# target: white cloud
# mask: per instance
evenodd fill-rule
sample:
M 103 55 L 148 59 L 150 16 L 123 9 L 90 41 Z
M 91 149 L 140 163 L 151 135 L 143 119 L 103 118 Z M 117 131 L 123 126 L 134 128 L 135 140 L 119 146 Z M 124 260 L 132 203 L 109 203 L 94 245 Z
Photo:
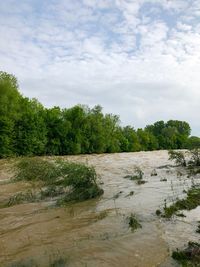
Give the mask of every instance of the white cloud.
M 63 107 L 67 107 L 80 103 L 92 105 L 101 104 L 106 112 L 119 114 L 124 124 L 131 124 L 137 127 L 143 127 L 148 123 L 161 119 L 180 119 L 189 121 L 195 134 L 199 134 L 200 128 L 197 122 L 198 118 L 200 95 L 199 85 L 200 81 L 199 71 L 200 67 L 200 25 L 197 19 L 199 8 L 199 1 L 193 0 L 190 4 L 185 0 L 165 0 L 161 1 L 151 0 L 93 0 L 80 0 L 72 1 L 68 0 L 48 1 L 44 0 L 42 7 L 36 5 L 36 1 L 22 1 L 17 5 L 18 1 L 14 0 L 0 2 L 0 54 L 1 58 L 0 65 L 1 69 L 15 74 L 19 79 L 22 92 L 27 96 L 36 97 L 44 104 L 48 106 L 59 105 Z M 149 9 L 144 12 L 143 8 L 148 4 Z M 173 19 L 174 23 L 169 22 Z

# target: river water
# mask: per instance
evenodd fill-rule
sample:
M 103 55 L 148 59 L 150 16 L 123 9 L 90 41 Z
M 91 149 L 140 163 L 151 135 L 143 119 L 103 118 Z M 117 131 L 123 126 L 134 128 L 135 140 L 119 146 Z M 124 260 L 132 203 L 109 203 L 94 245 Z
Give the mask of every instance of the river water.
M 101 186 L 104 190 L 104 195 L 97 199 L 69 205 L 65 207 L 56 208 L 49 202 L 22 204 L 8 208 L 0 209 L 0 266 L 7 266 L 14 262 L 32 259 L 42 266 L 49 266 L 54 258 L 66 257 L 67 261 L 66 266 L 79 267 L 145 267 L 158 266 L 162 267 L 177 266 L 170 256 L 172 250 L 183 247 L 189 241 L 199 242 L 199 235 L 195 232 L 200 216 L 200 208 L 185 213 L 186 218 L 175 217 L 170 220 L 162 219 L 155 215 L 155 210 L 163 208 L 165 201 L 168 205 L 178 198 L 185 197 L 183 190 L 187 190 L 191 185 L 191 178 L 187 178 L 186 169 L 171 166 L 172 162 L 168 161 L 168 151 L 155 151 L 153 152 L 121 153 L 117 154 L 85 155 L 63 157 L 63 159 L 87 163 L 94 166 L 100 177 Z M 33 186 L 20 182 L 0 185 L 0 199 Z M 144 173 L 145 184 L 139 185 L 132 181 L 123 177 L 133 174 L 136 166 L 141 168 Z M 127 218 L 133 212 L 143 227 L 132 232 L 129 226 Z M 9 174 L 1 167 L 0 174 L 0 180 L 9 179 Z M 156 170 L 157 176 L 151 176 L 152 170 Z M 200 181 L 200 176 L 195 177 L 195 183 Z M 168 181 L 159 181 L 166 178 Z

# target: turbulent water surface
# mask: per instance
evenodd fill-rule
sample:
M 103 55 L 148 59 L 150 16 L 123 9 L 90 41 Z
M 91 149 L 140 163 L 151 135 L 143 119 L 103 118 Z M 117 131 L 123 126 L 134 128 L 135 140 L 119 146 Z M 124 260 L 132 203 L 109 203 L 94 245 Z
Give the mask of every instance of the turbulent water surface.
M 70 156 L 63 158 L 93 165 L 101 178 L 101 185 L 104 190 L 104 195 L 100 198 L 75 204 L 60 208 L 56 208 L 49 202 L 22 204 L 0 209 L 0 266 L 8 266 L 14 262 L 32 259 L 45 267 L 55 258 L 66 257 L 68 266 L 107 267 L 124 266 L 129 267 L 163 266 L 177 266 L 170 258 L 171 251 L 177 247 L 181 248 L 189 241 L 199 241 L 199 237 L 195 230 L 200 219 L 200 208 L 184 213 L 187 217 L 183 218 L 176 217 L 170 220 L 162 219 L 155 215 L 155 210 L 163 208 L 165 200 L 168 205 L 178 197 L 184 197 L 183 189 L 187 190 L 191 185 L 191 178 L 187 178 L 186 170 L 171 166 L 168 157 L 167 151 L 151 152 L 126 153 L 114 154 Z M 32 186 L 25 183 L 19 182 L 0 185 L 0 200 Z M 138 185 L 133 181 L 123 178 L 128 175 L 132 175 L 136 166 L 140 167 L 144 173 L 145 184 Z M 134 232 L 130 230 L 127 218 L 131 213 L 135 214 L 142 227 Z M 10 174 L 6 172 L 6 168 L 1 161 L 0 180 L 4 181 L 9 178 Z M 150 176 L 154 168 L 158 176 Z M 159 181 L 165 177 L 168 181 Z M 195 181 L 200 180 L 196 176 Z M 133 195 L 128 195 L 133 191 Z

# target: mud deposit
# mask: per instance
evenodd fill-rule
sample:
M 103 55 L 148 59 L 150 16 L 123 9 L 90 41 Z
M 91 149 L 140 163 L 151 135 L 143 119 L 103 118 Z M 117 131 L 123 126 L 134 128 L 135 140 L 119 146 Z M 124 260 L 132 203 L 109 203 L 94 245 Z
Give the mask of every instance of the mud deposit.
M 170 257 L 171 251 L 178 247 L 182 248 L 189 240 L 199 242 L 199 235 L 195 232 L 200 216 L 200 208 L 184 213 L 186 217 L 174 217 L 168 220 L 156 216 L 155 211 L 163 208 L 165 202 L 170 205 L 178 197 L 184 197 L 183 189 L 188 190 L 192 181 L 196 183 L 200 181 L 198 174 L 194 179 L 187 178 L 186 169 L 170 166 L 167 151 L 157 151 L 155 152 L 147 152 L 112 154 L 72 156 L 64 157 L 69 160 L 87 163 L 94 166 L 97 172 L 101 177 L 101 186 L 104 190 L 104 195 L 97 199 L 69 205 L 59 208 L 54 206 L 52 201 L 22 204 L 0 209 L 0 266 L 22 266 L 13 264 L 20 261 L 29 263 L 33 260 L 38 266 L 107 267 L 123 267 L 178 266 Z M 0 201 L 3 201 L 11 195 L 32 187 L 31 184 L 21 182 L 15 183 L 7 183 L 10 177 L 5 160 L 1 160 L 0 165 Z M 145 184 L 138 185 L 133 181 L 124 178 L 124 176 L 132 175 L 136 166 L 140 167 L 144 173 Z M 131 213 L 135 214 L 142 227 L 132 232 L 126 219 Z M 67 259 L 65 265 L 50 265 L 61 258 Z M 157 175 L 150 176 L 155 168 Z

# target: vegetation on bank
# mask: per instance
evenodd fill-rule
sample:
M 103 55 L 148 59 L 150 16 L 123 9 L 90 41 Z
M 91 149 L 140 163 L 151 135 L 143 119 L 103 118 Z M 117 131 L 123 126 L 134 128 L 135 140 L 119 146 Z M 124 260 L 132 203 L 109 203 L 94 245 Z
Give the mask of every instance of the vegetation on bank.
M 176 149 L 200 147 L 200 138 L 196 137 L 189 137 L 191 132 L 189 124 L 183 121 L 171 120 L 167 122 L 159 121 L 142 129 L 135 130 L 132 126 L 121 127 L 119 117 L 112 114 L 103 114 L 101 106 L 96 106 L 91 109 L 87 106 L 79 105 L 66 109 L 62 109 L 55 107 L 49 109 L 45 108 L 35 99 L 28 99 L 20 94 L 17 80 L 14 76 L 4 72 L 0 72 L 0 158 L 11 156 L 28 155 L 58 155 L 94 153 L 126 152 L 143 150 L 170 149 Z
M 193 186 L 192 188 L 188 190 L 187 195 L 187 197 L 183 199 L 178 199 L 171 205 L 167 207 L 166 203 L 165 205 L 162 212 L 159 210 L 156 211 L 156 213 L 159 217 L 160 214 L 161 216 L 167 218 L 171 218 L 175 213 L 175 215 L 179 215 L 178 212 L 182 210 L 190 210 L 194 209 L 198 206 L 200 205 L 200 186 Z
M 60 160 L 50 161 L 45 159 L 39 158 L 24 158 L 16 160 L 18 161 L 14 166 L 14 173 L 13 181 L 24 181 L 32 183 L 34 190 L 29 190 L 26 192 L 22 192 L 18 193 L 10 198 L 3 206 L 11 206 L 22 203 L 39 201 L 44 199 L 53 198 L 57 201 L 57 205 L 61 205 L 71 201 L 83 201 L 88 199 L 95 198 L 103 194 L 103 190 L 99 186 L 97 182 L 98 177 L 94 168 L 83 164 L 71 162 Z
M 183 199 L 181 199 L 177 198 L 175 202 L 169 206 L 167 206 L 166 201 L 165 199 L 165 203 L 164 206 L 163 211 L 159 210 L 156 210 L 156 215 L 158 216 L 162 215 L 161 216 L 166 218 L 170 218 L 174 215 L 184 217 L 184 214 L 180 213 L 179 212 L 179 211 L 186 210 L 190 210 L 195 208 L 200 205 L 200 185 L 198 184 L 195 185 L 194 180 L 194 175 L 195 175 L 200 172 L 200 149 L 195 148 L 195 149 L 184 151 L 175 151 L 171 150 L 168 152 L 169 156 L 169 160 L 173 160 L 178 165 L 176 166 L 181 166 L 185 168 L 189 171 L 189 173 L 188 177 L 192 176 L 193 178 L 192 183 L 192 187 L 187 191 L 184 190 L 184 193 L 187 193 L 187 197 Z M 197 232 L 200 229 L 198 228 Z
M 169 156 L 169 160 L 173 160 L 179 166 L 185 167 L 189 167 L 189 168 L 194 170 L 195 167 L 200 167 L 200 149 L 196 148 L 194 149 L 188 150 L 184 152 L 185 151 L 179 151 L 169 150 L 168 152 Z
M 171 151 L 168 151 L 169 156 L 169 160 L 174 160 L 176 164 L 181 166 L 186 167 L 186 161 L 184 153 L 185 152 L 179 151 L 169 150 Z
M 178 250 L 173 252 L 172 254 L 172 258 L 179 262 L 183 267 L 196 267 L 200 266 L 200 244 L 195 242 L 188 242 L 188 247 L 182 250 Z

